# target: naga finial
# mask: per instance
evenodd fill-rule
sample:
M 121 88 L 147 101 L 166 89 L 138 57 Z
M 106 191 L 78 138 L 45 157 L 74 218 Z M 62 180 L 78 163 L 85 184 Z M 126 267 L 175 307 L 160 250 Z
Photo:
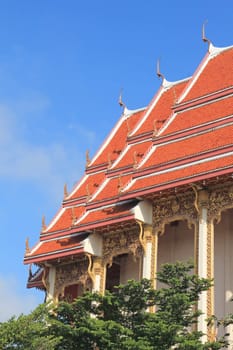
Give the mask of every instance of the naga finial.
M 64 199 L 68 196 L 67 185 L 66 183 L 64 186 Z
M 46 228 L 45 217 L 43 214 L 42 219 L 42 230 L 43 232 Z
M 122 100 L 122 91 L 124 90 L 121 89 L 118 101 L 119 105 L 124 108 L 127 106 L 125 104 Z
M 29 243 L 29 239 L 27 236 L 25 244 L 25 255 L 29 254 L 31 250 L 30 251 Z
M 158 58 L 157 62 L 157 66 L 156 73 L 159 78 L 162 78 L 162 82 L 163 82 L 165 78 L 163 74 L 161 73 L 160 68 L 160 61 Z
M 91 161 L 90 158 L 89 154 L 89 150 L 86 150 L 86 167 L 88 167 Z
M 206 36 L 205 33 L 205 25 L 207 24 L 207 20 L 203 23 L 202 30 L 202 39 L 203 41 L 208 43 L 208 50 L 210 48 L 211 42 Z

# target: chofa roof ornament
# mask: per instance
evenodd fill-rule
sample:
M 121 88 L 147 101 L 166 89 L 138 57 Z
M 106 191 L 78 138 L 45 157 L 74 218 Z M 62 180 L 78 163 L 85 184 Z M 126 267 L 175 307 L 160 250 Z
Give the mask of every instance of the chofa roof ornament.
M 118 97 L 118 102 L 121 108 L 122 106 L 124 111 L 126 108 L 127 110 L 126 104 L 123 102 L 122 97 L 122 91 L 123 91 L 121 88 L 119 98 Z
M 205 26 L 207 22 L 206 20 L 203 24 L 202 29 L 202 39 L 203 41 L 208 43 L 208 50 L 210 53 L 210 48 L 212 44 L 212 42 L 206 37 L 205 32 Z
M 159 78 L 162 78 L 162 85 L 165 79 L 164 75 L 161 73 L 160 68 L 160 60 L 159 59 L 157 60 L 156 73 Z

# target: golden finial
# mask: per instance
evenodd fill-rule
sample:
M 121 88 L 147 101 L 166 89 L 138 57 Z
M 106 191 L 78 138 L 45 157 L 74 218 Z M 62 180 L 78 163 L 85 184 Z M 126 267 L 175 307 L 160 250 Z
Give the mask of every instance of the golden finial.
M 42 219 L 42 230 L 43 232 L 46 228 L 45 217 L 43 214 Z
M 161 73 L 160 68 L 160 61 L 158 58 L 157 62 L 157 66 L 156 73 L 159 78 L 162 78 L 162 82 L 164 79 L 164 75 Z
M 111 153 L 109 151 L 108 156 L 108 167 L 110 168 L 112 165 L 111 157 Z
M 206 37 L 205 32 L 205 25 L 206 25 L 208 21 L 207 20 L 203 23 L 202 30 L 202 39 L 203 41 L 208 43 L 208 49 L 210 47 L 211 43 L 211 41 Z
M 66 183 L 64 186 L 64 199 L 68 196 L 67 185 Z
M 122 187 L 122 182 L 121 175 L 119 175 L 118 180 L 118 186 L 117 186 L 118 188 L 118 192 L 119 194 L 122 190 L 123 186 Z
M 136 168 L 137 166 L 137 154 L 136 150 L 133 154 L 133 167 Z
M 71 209 L 71 216 L 72 222 L 72 226 L 75 225 L 76 219 L 75 210 L 73 206 Z
M 31 252 L 29 245 L 29 239 L 27 236 L 25 244 L 26 247 L 25 250 L 25 255 L 30 254 L 30 250 Z
M 88 167 L 91 161 L 89 155 L 89 150 L 87 150 L 86 153 L 86 167 Z
M 157 122 L 157 120 L 154 120 L 153 125 L 153 136 L 154 138 L 157 134 L 158 130 L 156 126 Z
M 122 100 L 122 89 L 121 89 L 118 101 L 119 105 L 124 108 L 127 106 L 125 104 Z

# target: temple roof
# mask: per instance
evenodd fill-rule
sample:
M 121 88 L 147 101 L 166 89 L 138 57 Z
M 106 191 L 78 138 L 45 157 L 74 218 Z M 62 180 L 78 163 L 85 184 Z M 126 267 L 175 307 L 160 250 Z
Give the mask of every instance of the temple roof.
M 147 107 L 131 111 L 125 108 L 117 123 L 93 158 L 88 161 L 86 167 L 84 175 L 71 192 L 65 196 L 60 209 L 51 222 L 40 234 L 40 240 L 34 249 L 26 252 L 25 263 L 34 262 L 39 263 L 57 257 L 78 254 L 85 254 L 89 248 L 85 241 L 98 230 L 99 233 L 109 231 L 117 225 L 135 224 L 138 220 L 136 208 L 154 194 L 200 181 L 207 180 L 233 174 L 233 144 L 232 140 L 233 126 L 233 47 L 218 49 L 211 44 L 208 52 L 205 56 L 192 77 L 177 82 L 162 84 Z

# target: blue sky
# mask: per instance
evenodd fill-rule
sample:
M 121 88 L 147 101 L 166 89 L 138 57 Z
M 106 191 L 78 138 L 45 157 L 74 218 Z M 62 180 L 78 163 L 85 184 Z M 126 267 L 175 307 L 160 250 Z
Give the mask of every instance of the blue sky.
M 12 314 L 27 313 L 43 300 L 43 292 L 25 289 L 29 269 L 22 262 L 25 249 L 25 239 L 30 237 L 30 246 L 35 244 L 39 237 L 42 216 L 45 215 L 47 223 L 53 217 L 60 206 L 63 195 L 63 187 L 66 182 L 70 191 L 83 174 L 85 167 L 85 152 L 88 148 L 92 157 L 120 116 L 121 110 L 117 102 L 120 90 L 123 87 L 123 99 L 129 109 L 135 109 L 147 105 L 159 87 L 160 81 L 156 75 L 156 60 L 160 59 L 162 72 L 169 81 L 182 79 L 192 75 L 207 51 L 207 45 L 201 41 L 201 30 L 203 22 L 207 20 L 206 34 L 217 47 L 233 45 L 233 2 L 229 0 L 185 0 L 142 1 L 132 0 L 105 1 L 51 0 L 30 1 L 26 0 L 9 0 L 0 2 L 0 191 L 1 195 L 0 216 L 1 253 L 0 258 L 0 321 L 8 319 Z

